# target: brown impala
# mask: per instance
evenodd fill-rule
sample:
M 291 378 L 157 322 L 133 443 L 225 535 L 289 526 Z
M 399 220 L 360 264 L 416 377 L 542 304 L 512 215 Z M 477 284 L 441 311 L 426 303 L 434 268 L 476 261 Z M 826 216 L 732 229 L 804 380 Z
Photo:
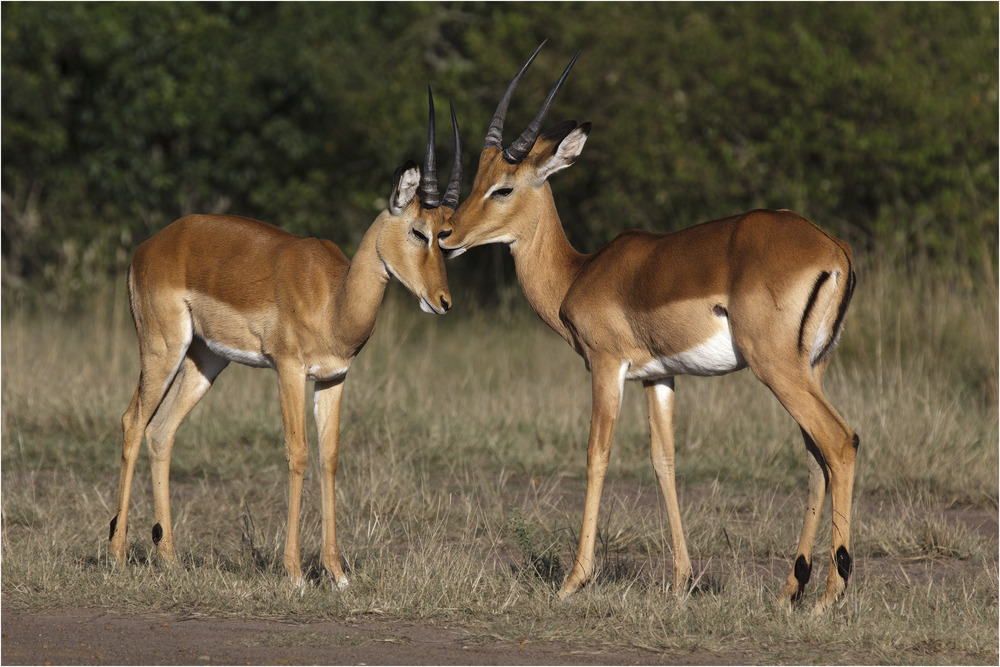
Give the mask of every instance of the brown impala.
M 175 562 L 168 493 L 169 460 L 178 426 L 230 361 L 277 370 L 289 474 L 288 526 L 283 565 L 294 582 L 302 583 L 298 529 L 301 492 L 307 457 L 305 398 L 307 380 L 315 380 L 314 405 L 319 437 L 322 498 L 322 562 L 336 588 L 347 585 L 336 544 L 334 483 L 338 456 L 340 407 L 343 385 L 352 362 L 373 332 L 387 281 L 393 275 L 417 297 L 423 310 L 443 315 L 452 305 L 439 239 L 458 202 L 460 183 L 460 148 L 454 110 L 455 164 L 443 201 L 438 193 L 434 154 L 434 108 L 431 102 L 424 172 L 412 161 L 396 171 L 388 209 L 376 217 L 350 262 L 336 245 L 326 240 L 301 238 L 259 221 L 224 215 L 193 215 L 175 221 L 139 247 L 128 274 L 129 299 L 139 341 L 141 373 L 133 399 L 123 418 L 123 452 L 116 513 L 110 524 L 111 554 L 115 562 L 124 563 L 130 488 L 137 455 L 145 434 L 149 448 L 155 507 L 154 542 L 166 562 Z
M 509 84 L 490 125 L 471 192 L 446 225 L 453 231 L 440 242 L 450 257 L 485 243 L 506 243 L 510 249 L 525 297 L 541 318 L 583 356 L 593 380 L 592 420 L 587 455 L 587 494 L 575 566 L 558 594 L 565 598 L 585 584 L 593 573 L 598 509 L 625 380 L 643 381 L 649 413 L 652 461 L 666 504 L 672 537 L 674 591 L 685 592 L 693 573 L 683 534 L 674 479 L 673 396 L 676 375 L 715 376 L 747 367 L 771 390 L 801 428 L 809 456 L 809 489 L 804 523 L 794 565 L 781 595 L 787 605 L 801 597 L 812 568 L 811 552 L 827 487 L 831 487 L 833 527 L 827 588 L 815 610 L 825 610 L 843 593 L 852 567 L 849 538 L 854 468 L 859 439 L 822 394 L 821 381 L 842 327 L 855 282 L 850 246 L 790 211 L 753 211 L 668 234 L 628 231 L 591 256 L 578 253 L 567 240 L 546 179 L 572 164 L 582 152 L 591 124 L 563 121 L 539 136 L 540 127 L 557 92 L 576 59 L 568 65 L 526 131 L 506 150 L 501 146 L 503 121 L 515 86 L 537 53 L 537 49 Z

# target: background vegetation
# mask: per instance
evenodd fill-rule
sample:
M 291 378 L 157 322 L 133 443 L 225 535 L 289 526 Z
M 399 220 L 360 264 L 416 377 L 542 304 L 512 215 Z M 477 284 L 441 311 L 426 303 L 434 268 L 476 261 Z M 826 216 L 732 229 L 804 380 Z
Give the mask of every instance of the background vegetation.
M 124 271 L 136 246 L 171 220 L 190 212 L 230 212 L 267 220 L 300 234 L 321 235 L 344 245 L 348 253 L 386 201 L 393 168 L 423 153 L 426 84 L 433 85 L 444 118 L 448 98 L 454 100 L 463 130 L 468 188 L 491 111 L 514 70 L 544 37 L 550 40 L 511 106 L 507 142 L 520 132 L 573 52 L 584 51 L 550 118 L 591 120 L 595 128 L 579 166 L 560 176 L 556 196 L 572 241 L 589 252 L 627 227 L 667 231 L 755 207 L 793 208 L 863 250 L 972 282 L 985 262 L 997 263 L 997 6 L 993 3 L 793 4 L 519 3 L 5 3 L 2 10 L 2 160 L 4 285 L 40 277 L 51 289 L 72 290 Z M 456 265 L 456 276 L 490 293 L 499 266 L 481 275 Z M 450 149 L 445 140 L 439 148 L 446 171 Z

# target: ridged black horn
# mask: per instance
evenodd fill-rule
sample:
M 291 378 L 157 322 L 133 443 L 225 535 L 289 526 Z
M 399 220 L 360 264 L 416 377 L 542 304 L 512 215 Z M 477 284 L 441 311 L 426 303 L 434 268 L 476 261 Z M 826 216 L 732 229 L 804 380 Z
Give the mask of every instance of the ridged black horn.
M 548 95 L 535 117 L 524 132 L 503 152 L 503 156 L 508 163 L 513 164 L 519 163 L 527 156 L 538 137 L 543 122 L 548 113 L 557 93 L 580 54 L 579 50 L 564 71 L 557 82 Z
M 530 65 L 537 54 L 544 45 L 547 40 L 543 40 L 543 42 L 537 47 L 535 51 L 524 64 L 509 84 L 497 107 L 492 120 L 485 140 L 484 149 L 491 147 L 501 147 L 503 126 L 508 107 L 514 91 L 521 77 Z
M 429 113 L 427 143 L 424 165 L 421 175 L 420 190 L 421 205 L 428 208 L 437 208 L 441 203 L 440 194 L 438 190 L 436 169 L 435 148 L 435 111 L 431 89 L 428 85 Z
M 461 142 L 459 128 L 453 103 L 450 103 L 450 108 L 454 134 L 454 142 L 455 146 L 454 161 L 450 179 L 442 203 L 453 210 L 457 209 L 461 187 Z

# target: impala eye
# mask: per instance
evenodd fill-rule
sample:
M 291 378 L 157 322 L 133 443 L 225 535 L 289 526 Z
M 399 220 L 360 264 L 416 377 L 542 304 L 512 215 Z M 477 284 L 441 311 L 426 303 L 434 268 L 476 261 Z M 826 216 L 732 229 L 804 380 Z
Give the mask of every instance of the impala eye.
M 412 229 L 411 232 L 413 236 L 414 236 L 423 243 L 426 244 L 428 243 L 428 237 L 417 229 Z
M 513 189 L 511 188 L 502 188 L 494 191 L 490 196 L 493 197 L 507 197 L 512 193 Z

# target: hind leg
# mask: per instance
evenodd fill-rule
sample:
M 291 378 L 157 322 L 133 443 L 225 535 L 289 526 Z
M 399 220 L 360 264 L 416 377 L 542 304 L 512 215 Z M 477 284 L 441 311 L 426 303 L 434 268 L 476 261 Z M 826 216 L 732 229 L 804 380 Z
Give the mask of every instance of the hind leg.
M 792 569 L 787 579 L 780 600 L 787 609 L 791 609 L 792 605 L 799 601 L 810 578 L 813 564 L 812 553 L 829 482 L 824 460 L 816 444 L 804 429 L 800 429 L 807 452 L 807 464 L 809 472 L 807 500 L 803 525 Z M 828 363 L 824 361 L 813 368 L 812 372 L 817 388 L 822 389 L 822 378 Z
M 809 470 L 808 493 L 803 525 L 792 570 L 787 578 L 785 587 L 781 595 L 781 601 L 788 609 L 800 599 L 810 578 L 812 567 L 812 552 L 820 520 L 828 482 L 823 466 L 822 457 L 813 441 L 806 431 L 802 429 L 802 433 L 808 453 L 807 462 Z
M 115 505 L 115 516 L 111 519 L 110 550 L 112 560 L 117 563 L 125 563 L 125 540 L 128 529 L 128 515 L 129 501 L 132 491 L 132 479 L 143 435 L 163 401 L 185 358 L 192 336 L 190 315 L 183 301 L 157 300 L 153 295 L 143 294 L 134 288 L 131 271 L 129 277 L 129 294 L 139 342 L 139 381 L 128 408 L 122 416 L 122 454 L 121 473 L 118 479 L 118 499 Z
M 675 482 L 675 454 L 673 428 L 674 400 L 674 380 L 672 377 L 660 380 L 644 382 L 650 426 L 651 448 L 651 459 L 667 509 L 673 552 L 673 582 L 675 594 L 679 596 L 687 593 L 693 572 L 684 537 Z
M 160 557 L 170 564 L 175 562 L 175 556 L 169 500 L 169 476 L 170 458 L 176 432 L 183 420 L 206 393 L 220 372 L 228 365 L 228 361 L 210 352 L 202 341 L 195 339 L 190 347 L 174 382 L 146 430 L 153 486 L 155 522 L 152 531 L 152 538 Z
M 831 557 L 826 590 L 814 611 L 819 614 L 833 604 L 843 593 L 852 570 L 853 560 L 850 554 L 850 536 L 851 510 L 856 452 L 858 444 L 857 436 L 823 396 L 818 379 L 808 371 L 784 374 L 771 372 L 758 374 L 801 427 L 807 445 L 816 463 L 810 467 L 809 497 L 803 529 L 798 548 L 798 555 L 804 562 L 800 565 L 798 556 L 782 596 L 789 601 L 800 594 L 811 567 L 809 555 L 819 520 L 819 514 L 827 479 L 832 499 L 832 534 Z
M 174 344 L 166 343 L 163 338 L 155 348 L 145 349 L 140 345 L 141 365 L 140 379 L 129 407 L 122 418 L 123 438 L 121 467 L 115 515 L 110 524 L 110 555 L 115 562 L 124 563 L 128 513 L 132 480 L 136 461 L 145 430 L 160 406 L 183 361 L 190 341 L 189 337 Z

